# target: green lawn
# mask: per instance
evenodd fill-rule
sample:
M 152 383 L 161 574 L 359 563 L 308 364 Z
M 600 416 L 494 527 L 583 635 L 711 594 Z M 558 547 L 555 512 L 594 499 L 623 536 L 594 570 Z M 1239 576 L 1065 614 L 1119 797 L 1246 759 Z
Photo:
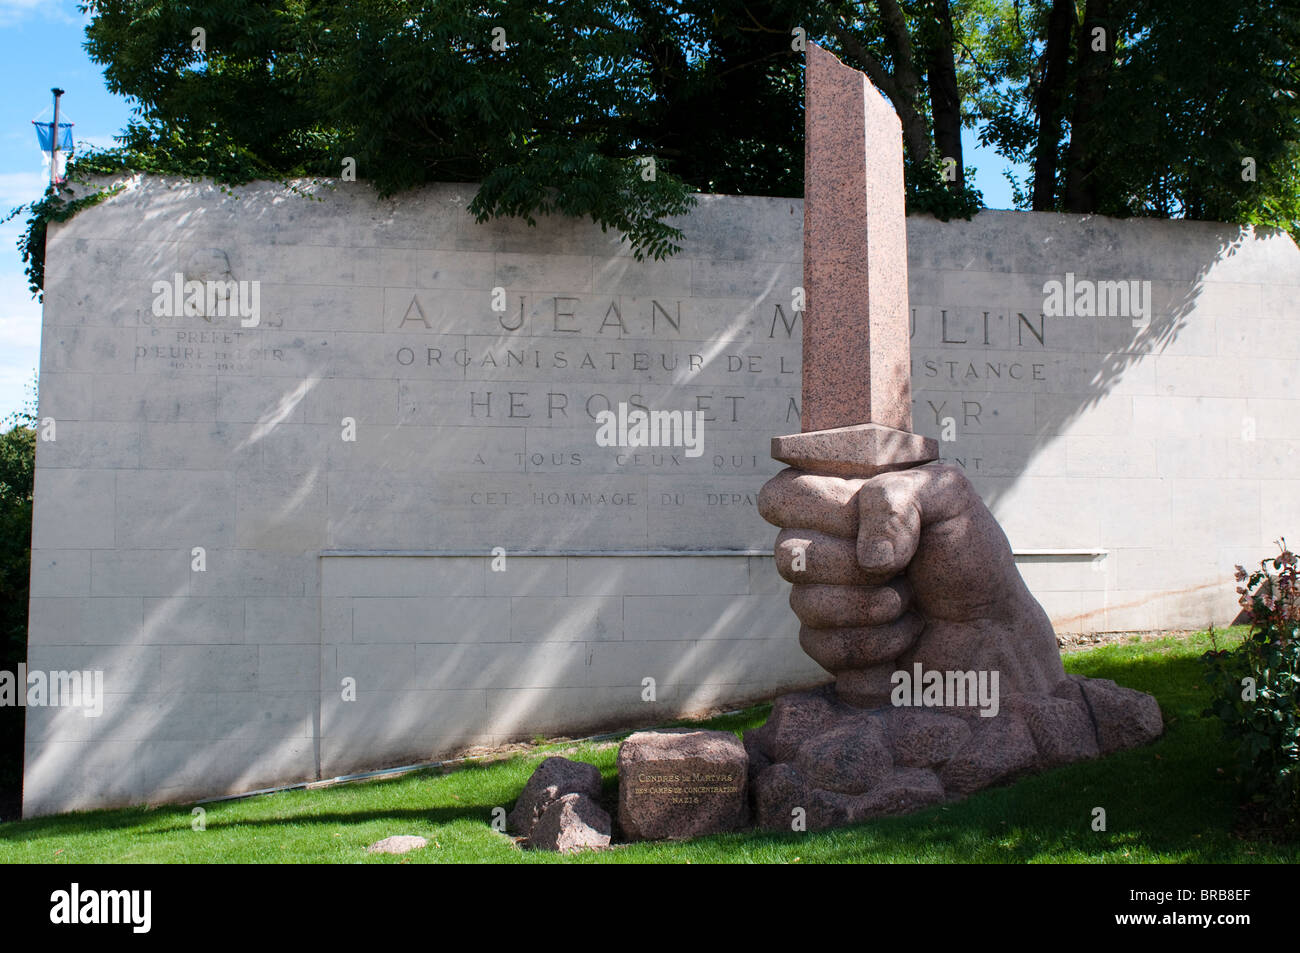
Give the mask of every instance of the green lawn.
M 1230 751 L 1221 740 L 1218 723 L 1200 717 L 1207 700 L 1198 657 L 1210 644 L 1202 634 L 1086 650 L 1066 657 L 1067 671 L 1106 678 L 1156 695 L 1166 718 L 1167 734 L 1153 746 L 1067 767 L 905 818 L 880 820 L 830 832 L 720 835 L 685 843 L 642 844 L 568 857 L 521 851 L 489 825 L 493 806 L 509 807 L 538 761 L 557 750 L 600 767 L 612 795 L 617 744 L 611 742 L 543 748 L 504 761 L 473 763 L 447 773 L 421 772 L 394 779 L 294 791 L 207 806 L 206 831 L 192 831 L 190 806 L 85 813 L 0 825 L 0 863 L 182 862 L 186 863 L 273 862 L 361 863 L 482 862 L 566 863 L 637 862 L 915 862 L 938 863 L 993 862 L 1144 863 L 1297 862 L 1300 845 L 1275 846 L 1232 836 L 1236 797 Z M 422 834 L 430 847 L 400 857 L 367 855 L 365 845 L 394 834 Z M 762 723 L 769 710 L 764 706 L 707 722 L 710 727 L 740 731 Z M 1093 807 L 1105 808 L 1108 831 L 1091 831 Z

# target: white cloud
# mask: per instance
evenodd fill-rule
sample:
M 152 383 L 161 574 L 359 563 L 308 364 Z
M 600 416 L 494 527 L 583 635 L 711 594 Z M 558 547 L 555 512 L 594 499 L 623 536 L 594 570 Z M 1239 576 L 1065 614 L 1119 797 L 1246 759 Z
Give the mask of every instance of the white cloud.
M 48 182 L 48 174 L 33 170 L 29 172 L 0 173 L 0 217 L 7 213 L 11 208 L 40 198 Z
M 87 148 L 93 148 L 106 149 L 117 145 L 112 135 L 94 136 L 76 137 L 76 152 L 86 151 Z
M 0 0 L 0 14 L 6 14 L 21 15 L 48 8 L 55 5 L 48 0 Z
M 6 271 L 0 274 L 0 419 L 25 406 L 30 396 L 30 385 L 39 362 L 41 330 L 41 304 L 31 297 L 25 277 L 20 271 Z
M 38 16 L 45 19 L 56 20 L 67 23 L 82 23 L 83 17 L 75 3 L 70 0 L 0 0 L 0 25 L 11 25 Z
M 39 351 L 41 331 L 41 304 L 31 295 L 25 275 L 18 269 L 0 271 L 0 363 L 4 363 L 11 349 L 26 349 L 35 353 Z

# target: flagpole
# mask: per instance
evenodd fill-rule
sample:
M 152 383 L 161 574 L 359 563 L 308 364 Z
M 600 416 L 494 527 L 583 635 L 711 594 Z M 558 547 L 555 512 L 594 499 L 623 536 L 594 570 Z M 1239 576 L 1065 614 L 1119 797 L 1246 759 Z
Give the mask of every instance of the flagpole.
M 57 174 L 57 153 L 59 149 L 59 98 L 65 91 L 56 87 L 51 90 L 54 97 L 52 133 L 51 166 L 51 186 L 57 189 L 58 185 Z

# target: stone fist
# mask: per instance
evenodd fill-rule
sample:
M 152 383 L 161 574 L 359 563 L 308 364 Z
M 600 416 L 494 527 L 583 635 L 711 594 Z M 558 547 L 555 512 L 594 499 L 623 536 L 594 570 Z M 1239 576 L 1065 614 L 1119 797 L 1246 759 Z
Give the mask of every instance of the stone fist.
M 790 467 L 764 485 L 757 504 L 764 519 L 782 528 L 775 547 L 778 570 L 792 585 L 791 606 L 801 621 L 800 644 L 811 657 L 836 676 L 836 693 L 842 700 L 863 708 L 888 706 L 893 672 L 921 663 L 925 670 L 998 672 L 1001 693 L 1051 694 L 1065 678 L 1054 633 L 1047 615 L 1027 589 L 1017 569 L 1005 534 L 959 468 L 936 463 L 861 479 L 818 475 Z
M 801 622 L 800 641 L 805 651 L 836 677 L 835 687 L 780 696 L 765 724 L 744 734 L 758 823 L 780 829 L 805 809 L 809 828 L 828 827 L 956 799 L 1019 775 L 1146 743 L 1162 734 L 1162 716 L 1154 698 L 1104 680 L 1065 675 L 1050 620 L 1020 578 L 1005 534 L 958 468 L 935 463 L 864 478 L 846 478 L 787 468 L 760 491 L 759 511 L 781 529 L 776 545 L 777 569 L 792 584 L 791 605 Z M 918 664 L 930 686 L 933 672 L 954 687 L 967 676 L 993 686 L 989 699 L 938 698 L 894 695 L 894 673 L 905 672 L 914 680 Z

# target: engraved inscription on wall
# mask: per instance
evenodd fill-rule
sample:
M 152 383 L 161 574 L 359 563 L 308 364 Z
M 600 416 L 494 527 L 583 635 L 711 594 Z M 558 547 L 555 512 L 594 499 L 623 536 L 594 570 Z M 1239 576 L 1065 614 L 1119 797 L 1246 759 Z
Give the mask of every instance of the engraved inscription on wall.
M 157 318 L 142 310 L 136 338 L 135 369 L 146 374 L 262 377 L 282 382 L 285 395 L 326 382 L 352 381 L 372 396 L 355 407 L 330 405 L 357 420 L 355 454 L 323 437 L 320 464 L 330 475 L 330 546 L 441 549 L 505 546 L 507 550 L 768 548 L 772 531 L 756 513 L 757 491 L 781 466 L 769 457 L 771 437 L 799 428 L 801 315 L 778 297 L 763 300 L 513 293 L 494 303 L 482 292 L 384 288 L 381 315 L 357 313 L 355 332 L 337 321 L 325 330 L 304 329 L 274 288 L 263 293 L 261 326 L 242 329 L 237 319 Z M 1029 306 L 1021 313 L 967 306 L 912 308 L 914 429 L 940 439 L 941 456 L 977 475 L 1013 471 L 1024 462 L 998 445 L 998 438 L 1034 433 L 1034 394 L 1057 389 L 1066 363 L 1080 364 L 1081 355 L 1052 350 L 1054 322 Z M 654 432 L 647 446 L 630 429 L 612 444 L 596 439 L 602 414 L 690 414 L 699 429 L 698 451 Z M 286 420 L 264 437 L 269 454 L 301 424 Z M 324 409 L 311 425 L 330 428 Z

